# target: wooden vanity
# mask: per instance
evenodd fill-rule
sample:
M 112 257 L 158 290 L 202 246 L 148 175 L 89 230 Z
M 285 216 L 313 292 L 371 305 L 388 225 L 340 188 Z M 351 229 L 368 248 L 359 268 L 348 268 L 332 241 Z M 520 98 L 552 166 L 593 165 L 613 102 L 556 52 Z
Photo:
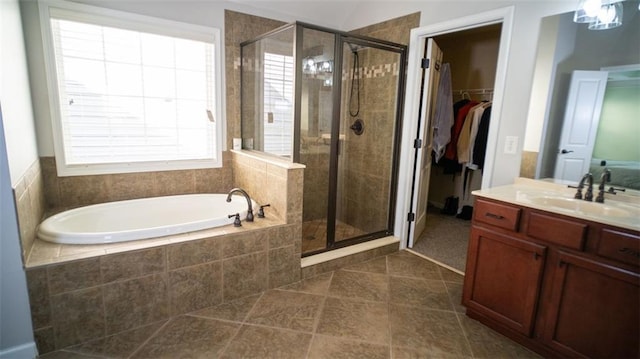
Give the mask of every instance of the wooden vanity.
M 640 358 L 640 232 L 632 226 L 616 226 L 605 222 L 575 217 L 524 205 L 517 201 L 496 200 L 501 196 L 484 196 L 481 192 L 476 196 L 463 292 L 463 304 L 467 309 L 467 315 L 547 357 Z

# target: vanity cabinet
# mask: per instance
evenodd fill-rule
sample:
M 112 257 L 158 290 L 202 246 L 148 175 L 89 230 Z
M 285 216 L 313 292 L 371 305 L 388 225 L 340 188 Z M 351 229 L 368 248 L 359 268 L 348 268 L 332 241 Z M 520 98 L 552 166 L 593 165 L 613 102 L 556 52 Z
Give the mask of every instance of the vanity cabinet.
M 462 298 L 466 306 L 484 315 L 492 317 L 507 327 L 526 335 L 530 334 L 533 326 L 539 294 L 545 256 L 546 247 L 531 243 L 481 228 L 473 227 L 471 233 L 469 248 L 469 259 L 466 268 L 474 268 L 466 276 L 468 284 Z
M 596 358 L 635 358 L 639 357 L 638 348 L 639 335 L 638 326 L 640 321 L 639 302 L 639 280 L 637 275 L 615 267 L 568 253 L 560 252 L 556 262 L 557 268 L 553 274 L 550 297 L 548 303 L 547 323 L 542 333 L 542 340 L 549 346 L 566 356 L 577 357 L 584 356 Z
M 543 355 L 553 357 L 640 358 L 640 232 L 628 230 L 530 208 L 478 197 L 475 205 L 470 238 L 462 300 L 467 309 L 467 315 L 478 320 Z

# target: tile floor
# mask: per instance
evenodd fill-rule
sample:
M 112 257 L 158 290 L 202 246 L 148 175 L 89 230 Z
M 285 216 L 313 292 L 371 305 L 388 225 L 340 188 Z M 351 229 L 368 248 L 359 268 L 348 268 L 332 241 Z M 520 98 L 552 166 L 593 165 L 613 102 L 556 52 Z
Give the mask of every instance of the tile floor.
M 301 281 L 281 288 L 177 317 L 110 337 L 41 356 L 42 359 L 127 358 L 391 358 L 538 358 L 537 355 L 465 316 L 460 301 L 463 277 L 408 252 L 398 252 Z
M 310 221 L 303 222 L 302 227 L 303 238 L 302 243 L 302 252 L 305 253 L 326 248 L 326 230 L 327 224 L 326 219 L 319 219 Z M 364 231 L 339 221 L 336 221 L 336 227 L 335 240 L 338 241 L 347 239 L 366 234 Z

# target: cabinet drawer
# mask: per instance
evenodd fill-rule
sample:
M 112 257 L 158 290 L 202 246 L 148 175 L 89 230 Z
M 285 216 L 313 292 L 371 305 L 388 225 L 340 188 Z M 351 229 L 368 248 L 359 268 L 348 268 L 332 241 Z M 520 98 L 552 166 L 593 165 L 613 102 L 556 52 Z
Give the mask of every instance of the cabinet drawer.
M 541 213 L 532 212 L 529 217 L 528 225 L 526 234 L 531 237 L 546 241 L 553 244 L 557 244 L 565 247 L 579 250 L 583 250 L 586 238 L 588 226 L 586 224 L 549 216 Z
M 476 221 L 513 231 L 518 231 L 521 209 L 507 205 L 490 202 L 479 199 L 476 202 L 473 216 L 475 221 Z
M 603 229 L 597 249 L 597 254 L 603 257 L 638 266 L 640 263 L 640 236 L 628 233 L 621 232 L 611 229 Z

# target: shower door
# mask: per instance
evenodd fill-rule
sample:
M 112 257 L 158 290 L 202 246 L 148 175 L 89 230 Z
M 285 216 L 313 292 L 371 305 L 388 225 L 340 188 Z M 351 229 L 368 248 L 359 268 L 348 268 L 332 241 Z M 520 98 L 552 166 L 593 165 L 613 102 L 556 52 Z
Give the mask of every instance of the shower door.
M 342 81 L 339 107 L 334 118 L 334 136 L 338 143 L 331 149 L 336 153 L 332 158 L 332 187 L 335 186 L 334 216 L 330 216 L 328 226 L 333 229 L 333 236 L 328 236 L 328 246 L 341 246 L 341 242 L 353 242 L 377 238 L 392 234 L 393 230 L 393 215 L 395 202 L 396 162 L 396 149 L 401 100 L 400 88 L 403 82 L 401 75 L 402 53 L 364 41 L 343 36 L 341 49 Z
M 393 234 L 393 215 L 395 207 L 396 158 L 399 130 L 398 121 L 401 117 L 402 89 L 404 81 L 402 74 L 406 47 L 399 45 L 340 33 L 306 25 L 296 28 L 296 55 L 297 59 L 296 85 L 300 136 L 295 146 L 294 159 L 306 166 L 304 180 L 303 202 L 302 249 L 304 256 Z

